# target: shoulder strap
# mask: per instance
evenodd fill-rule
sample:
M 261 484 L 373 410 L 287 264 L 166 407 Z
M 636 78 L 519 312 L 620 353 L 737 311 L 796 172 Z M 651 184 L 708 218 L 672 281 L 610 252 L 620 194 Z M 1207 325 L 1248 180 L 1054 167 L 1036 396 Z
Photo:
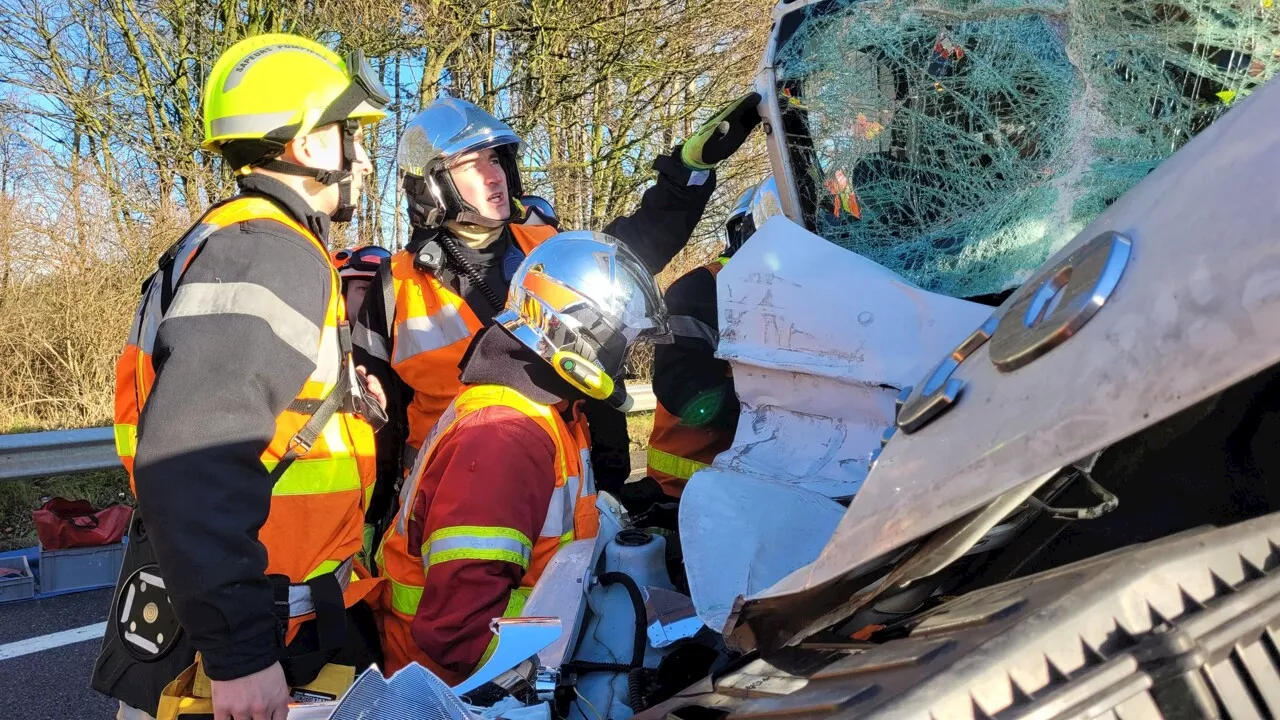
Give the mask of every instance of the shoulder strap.
M 297 222 L 274 203 L 264 198 L 253 196 L 238 196 L 211 206 L 195 224 L 164 252 L 159 259 L 157 272 L 150 276 L 143 286 L 143 293 L 152 282 L 161 281 L 161 312 L 167 312 L 176 291 L 176 286 L 187 268 L 199 253 L 210 236 L 219 229 L 236 223 L 254 219 L 268 219 L 282 224 L 304 236 L 324 254 L 324 248 L 312 232 Z
M 278 481 L 297 458 L 308 453 L 330 419 L 342 406 L 351 389 L 349 361 L 351 344 L 349 325 L 345 322 L 338 325 L 340 351 L 342 356 L 338 380 L 321 402 L 315 411 L 291 439 L 285 454 L 270 475 L 273 484 Z

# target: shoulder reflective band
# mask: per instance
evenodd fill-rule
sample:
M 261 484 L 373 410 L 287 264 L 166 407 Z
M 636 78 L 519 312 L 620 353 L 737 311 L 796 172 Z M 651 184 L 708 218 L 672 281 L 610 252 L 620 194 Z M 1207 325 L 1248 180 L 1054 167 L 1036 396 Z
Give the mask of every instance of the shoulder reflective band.
M 668 475 L 685 479 L 690 479 L 693 474 L 702 469 L 707 468 L 707 464 L 670 454 L 650 447 L 647 452 L 647 461 L 648 467 L 655 471 Z

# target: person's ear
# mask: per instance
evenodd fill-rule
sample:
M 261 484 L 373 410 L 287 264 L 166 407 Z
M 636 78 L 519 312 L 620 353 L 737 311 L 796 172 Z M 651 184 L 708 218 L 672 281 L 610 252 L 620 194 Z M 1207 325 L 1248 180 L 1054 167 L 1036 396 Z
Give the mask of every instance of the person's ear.
M 310 135 L 296 137 L 287 143 L 281 155 L 281 159 L 287 162 L 302 165 L 306 165 L 304 159 L 314 153 L 314 149 L 309 147 Z

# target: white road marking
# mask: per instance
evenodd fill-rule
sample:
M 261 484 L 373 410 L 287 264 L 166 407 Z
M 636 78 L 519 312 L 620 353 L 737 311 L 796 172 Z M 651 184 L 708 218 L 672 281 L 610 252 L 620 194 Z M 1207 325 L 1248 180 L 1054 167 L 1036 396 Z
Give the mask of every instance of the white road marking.
M 106 621 L 99 623 L 0 645 L 0 661 L 14 658 L 75 643 L 101 638 L 105 632 Z

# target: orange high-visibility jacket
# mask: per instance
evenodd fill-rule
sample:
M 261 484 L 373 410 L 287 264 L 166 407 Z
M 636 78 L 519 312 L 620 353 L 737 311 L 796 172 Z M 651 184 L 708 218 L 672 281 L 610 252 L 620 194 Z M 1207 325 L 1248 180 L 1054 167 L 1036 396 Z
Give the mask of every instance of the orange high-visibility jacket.
M 263 286 L 234 282 L 179 285 L 183 274 L 208 238 L 222 228 L 257 220 L 275 221 L 303 237 L 327 263 L 327 252 L 317 237 L 269 199 L 257 196 L 240 196 L 211 209 L 174 247 L 172 270 L 156 272 L 148 282 L 116 370 L 115 433 L 117 450 L 134 486 L 134 458 L 138 443 L 140 417 L 157 377 L 151 360 L 161 323 L 169 314 L 185 317 L 231 313 L 258 317 L 303 354 L 316 358 L 314 371 L 298 391 L 295 401 L 276 418 L 274 436 L 260 458 L 265 470 L 270 473 L 295 443 L 295 437 L 348 369 L 349 351 L 342 348 L 346 332 L 346 314 L 337 274 L 330 269 L 328 300 L 322 328 L 284 310 Z M 267 574 L 285 576 L 296 585 L 326 573 L 338 573 L 347 607 L 367 597 L 379 581 L 352 575 L 353 558 L 361 548 L 364 510 L 375 479 L 373 431 L 366 421 L 341 408 L 329 418 L 311 447 L 294 447 L 295 459 L 270 490 L 270 511 L 257 536 L 267 552 Z M 300 623 L 315 613 L 302 612 L 290 618 L 289 639 Z

